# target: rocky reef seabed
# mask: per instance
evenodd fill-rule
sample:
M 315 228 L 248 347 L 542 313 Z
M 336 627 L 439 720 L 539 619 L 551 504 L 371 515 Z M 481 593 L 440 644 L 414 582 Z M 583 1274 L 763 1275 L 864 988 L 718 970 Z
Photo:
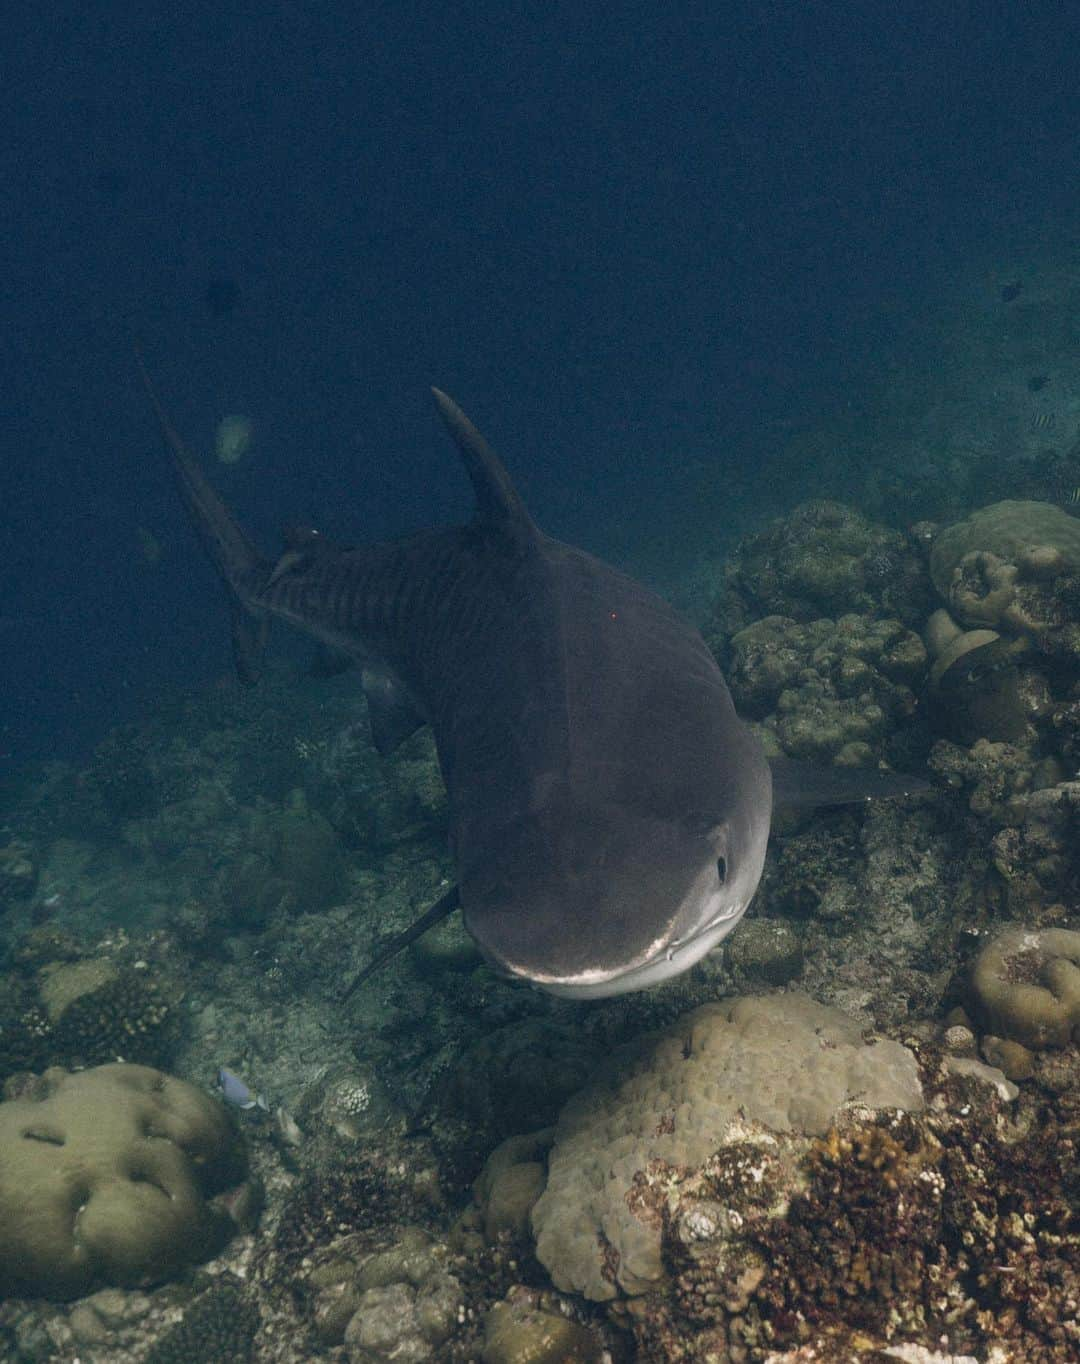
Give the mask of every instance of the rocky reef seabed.
M 55 763 L 31 773 L 9 802 L 0 854 L 0 1357 L 26 1364 L 150 1364 L 322 1360 L 353 1364 L 631 1364 L 791 1364 L 899 1360 L 923 1364 L 1055 1364 L 1080 1358 L 1080 524 L 1047 502 L 1002 501 L 949 524 L 890 529 L 837 502 L 813 501 L 746 538 L 718 572 L 705 634 L 769 752 L 821 763 L 932 771 L 936 789 L 902 802 L 780 816 L 757 904 L 723 951 L 658 990 L 583 1006 L 508 986 L 491 977 L 457 922 L 444 925 L 343 1006 L 338 995 L 353 969 L 446 887 L 445 801 L 429 739 L 419 734 L 385 764 L 374 755 L 349 679 L 302 684 L 282 670 L 256 695 L 226 689 L 169 701 L 152 720 L 111 733 L 81 769 Z

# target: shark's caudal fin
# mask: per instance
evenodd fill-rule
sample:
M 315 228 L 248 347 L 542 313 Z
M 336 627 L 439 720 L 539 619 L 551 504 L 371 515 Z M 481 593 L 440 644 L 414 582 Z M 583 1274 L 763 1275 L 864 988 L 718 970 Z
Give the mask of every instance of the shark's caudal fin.
M 784 758 L 770 760 L 773 783 L 773 805 L 791 807 L 822 806 L 861 803 L 878 799 L 898 798 L 931 790 L 931 784 L 924 779 L 910 775 L 865 768 L 835 767 L 818 767 Z
M 257 681 L 261 670 L 267 626 L 266 620 L 253 614 L 247 606 L 250 596 L 267 582 L 271 568 L 212 487 L 166 414 L 145 366 L 140 350 L 136 346 L 136 361 L 142 382 L 156 416 L 178 486 L 192 522 L 229 595 L 233 655 L 239 679 L 247 686 Z

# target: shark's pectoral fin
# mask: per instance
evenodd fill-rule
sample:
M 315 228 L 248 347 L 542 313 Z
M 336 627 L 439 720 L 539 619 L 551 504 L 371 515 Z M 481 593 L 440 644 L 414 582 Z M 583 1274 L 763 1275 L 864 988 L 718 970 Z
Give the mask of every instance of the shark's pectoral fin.
M 861 803 L 869 800 L 895 798 L 927 791 L 932 785 L 925 779 L 906 774 L 886 772 L 868 768 L 819 767 L 784 758 L 770 760 L 773 784 L 773 806 L 805 806 Z
M 269 623 L 264 619 L 258 619 L 249 614 L 238 602 L 232 601 L 230 605 L 232 651 L 238 678 L 243 685 L 251 686 L 258 682 L 261 676 Z
M 459 889 L 455 884 L 446 892 L 418 919 L 401 932 L 390 939 L 376 954 L 369 964 L 355 976 L 340 997 L 342 1002 L 348 999 L 361 984 L 370 977 L 383 965 L 435 925 L 449 916 L 460 907 Z
M 399 745 L 427 722 L 405 690 L 389 670 L 375 666 L 366 666 L 362 672 L 362 686 L 367 700 L 372 738 L 377 751 L 382 758 L 390 756 Z

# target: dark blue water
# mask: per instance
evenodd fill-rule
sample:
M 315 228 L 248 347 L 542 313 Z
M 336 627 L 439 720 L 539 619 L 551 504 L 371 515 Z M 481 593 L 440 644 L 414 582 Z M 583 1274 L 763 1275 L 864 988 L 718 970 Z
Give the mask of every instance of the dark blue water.
M 174 419 L 207 457 L 219 486 L 269 548 L 282 522 L 310 521 L 344 540 L 385 537 L 469 513 L 465 482 L 428 406 L 428 383 L 452 391 L 507 458 L 539 522 L 672 588 L 706 550 L 721 550 L 746 525 L 829 483 L 829 469 L 788 468 L 768 433 L 787 415 L 846 402 L 874 377 L 875 357 L 909 344 L 963 266 L 1048 215 L 1065 220 L 1073 212 L 1080 125 L 1076 10 L 1057 4 L 726 3 L 620 7 L 578 4 L 441 6 L 399 1 L 281 8 L 252 5 L 22 7 L 6 17 L 0 86 L 3 258 L 0 634 L 3 760 L 80 750 L 175 686 L 206 683 L 229 666 L 222 602 L 177 508 L 132 366 L 131 337 L 138 334 Z M 257 428 L 251 456 L 231 468 L 212 461 L 213 429 L 226 412 L 246 413 Z M 162 545 L 156 566 L 140 550 L 140 525 Z

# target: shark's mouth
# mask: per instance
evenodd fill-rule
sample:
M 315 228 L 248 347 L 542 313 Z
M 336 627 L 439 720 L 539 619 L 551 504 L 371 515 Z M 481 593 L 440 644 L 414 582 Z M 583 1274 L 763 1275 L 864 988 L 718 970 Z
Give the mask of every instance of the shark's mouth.
M 515 970 L 512 965 L 500 964 L 501 973 L 513 979 L 526 980 L 548 993 L 567 998 L 591 999 L 608 997 L 651 987 L 684 972 L 699 961 L 735 927 L 746 908 L 746 902 L 728 905 L 693 933 L 681 939 L 660 938 L 636 960 L 618 969 L 590 968 L 571 975 L 549 975 L 535 971 Z

